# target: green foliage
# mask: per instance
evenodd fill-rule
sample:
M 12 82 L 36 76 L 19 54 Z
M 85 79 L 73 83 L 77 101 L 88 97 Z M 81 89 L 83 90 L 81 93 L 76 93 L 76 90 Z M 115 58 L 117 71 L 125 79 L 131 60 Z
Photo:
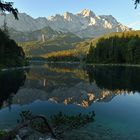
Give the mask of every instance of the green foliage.
M 18 20 L 18 10 L 15 8 L 13 8 L 13 2 L 1 2 L 0 0 L 0 8 L 2 11 L 3 12 L 9 12 L 13 14 L 16 20 Z
M 25 111 L 27 110 L 23 111 L 20 111 L 22 112 L 18 115 L 20 115 L 20 119 L 17 120 L 18 123 L 22 123 L 26 121 L 27 120 L 28 120 L 33 116 L 31 112 L 29 110 Z
M 43 120 L 41 119 L 36 119 L 32 121 L 31 122 L 30 126 L 34 129 L 42 133 L 45 133 L 46 131 L 46 125 L 45 125 Z M 30 120 L 33 116 L 32 112 L 28 110 L 27 111 L 25 110 L 26 111 L 21 111 L 20 116 L 20 118 L 16 121 L 19 123 L 23 123 L 27 120 Z
M 51 116 L 50 119 L 50 124 L 57 129 L 57 130 L 61 128 L 62 129 L 65 131 L 67 130 L 74 129 L 81 127 L 86 124 L 94 121 L 95 115 L 94 111 L 93 111 L 86 114 L 81 114 L 81 113 L 77 115 L 66 115 L 61 112 L 60 112 L 57 114 Z M 38 131 L 43 133 L 46 132 L 46 127 L 44 123 L 43 125 L 43 123 L 40 119 L 36 120 L 38 119 L 35 120 L 31 122 L 31 127 Z M 30 112 L 32 111 L 26 110 L 28 111 L 23 111 L 20 113 L 20 117 L 18 121 L 18 123 L 21 123 L 26 122 L 24 121 L 31 119 L 34 115 Z
M 116 34 L 115 36 L 105 37 L 100 38 L 96 44 L 91 44 L 88 55 L 87 56 L 87 62 L 90 63 L 123 63 L 136 64 L 140 64 L 140 39 L 139 34 L 137 35 L 133 35 L 131 32 L 131 35 L 128 31 L 128 34 L 121 34 L 121 37 L 120 34 Z
M 18 121 L 21 125 L 27 121 L 30 123 L 26 126 L 29 126 L 38 131 L 42 133 L 51 132 L 51 134 L 55 137 L 60 138 L 64 132 L 64 131 L 68 131 L 73 129 L 77 129 L 89 123 L 94 121 L 95 115 L 94 111 L 90 112 L 87 114 L 81 114 L 81 113 L 77 115 L 66 115 L 61 112 L 60 112 L 57 114 L 50 117 L 50 123 L 53 128 L 55 128 L 53 133 L 53 129 L 50 126 L 48 121 L 47 120 L 45 116 L 40 117 L 38 116 L 39 115 L 35 116 L 30 112 L 32 111 L 26 110 L 28 111 L 23 111 L 20 113 L 20 117 Z M 5 136 L 11 133 L 13 138 L 14 138 L 17 132 L 16 133 L 11 131 L 12 132 L 8 132 L 1 130 L 0 131 L 0 138 L 5 138 Z
M 21 47 L 18 46 L 14 40 L 9 39 L 9 38 L 4 32 L 0 30 L 0 65 L 3 67 L 8 67 L 23 66 L 25 61 L 25 55 Z
M 92 112 L 87 113 L 89 114 L 81 114 L 81 113 L 77 115 L 68 115 L 62 114 L 62 112 L 57 113 L 59 114 L 54 115 L 51 117 L 51 121 L 54 126 L 59 127 L 61 126 L 62 128 L 62 126 L 66 128 L 67 129 L 73 129 L 78 128 L 86 124 L 94 121 L 95 114 L 94 111 Z
M 31 122 L 31 127 L 37 131 L 42 133 L 46 133 L 47 129 L 46 131 L 46 125 L 42 119 L 35 119 L 35 120 Z
M 140 0 L 135 0 L 135 4 L 134 2 L 135 6 L 135 10 L 137 7 L 137 6 L 140 2 Z
M 7 131 L 3 130 L 0 130 L 0 138 L 6 135 L 7 135 Z

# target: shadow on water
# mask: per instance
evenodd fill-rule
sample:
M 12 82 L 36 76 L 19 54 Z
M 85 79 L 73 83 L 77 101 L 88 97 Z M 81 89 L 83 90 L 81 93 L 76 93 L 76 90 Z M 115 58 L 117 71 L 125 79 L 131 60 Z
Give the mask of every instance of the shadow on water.
M 10 105 L 10 100 L 13 94 L 16 94 L 20 87 L 23 86 L 26 78 L 26 75 L 24 70 L 18 70 L 14 71 L 10 71 L 2 72 L 0 74 L 0 109 L 3 104 L 3 102 L 9 99 L 9 103 Z
M 89 82 L 91 83 L 95 81 L 95 82 L 98 86 L 98 87 L 110 90 L 123 90 L 136 92 L 136 91 L 140 92 L 140 84 L 139 86 L 140 80 L 140 67 L 122 66 L 89 66 L 85 68 L 87 69 L 86 70 L 89 78 Z

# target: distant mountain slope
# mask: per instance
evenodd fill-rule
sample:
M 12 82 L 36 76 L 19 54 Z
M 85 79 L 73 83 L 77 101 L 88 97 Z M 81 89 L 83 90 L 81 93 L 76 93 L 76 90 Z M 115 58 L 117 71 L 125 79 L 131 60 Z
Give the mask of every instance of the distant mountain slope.
M 122 36 L 126 37 L 125 36 L 129 37 L 127 36 L 139 36 L 140 38 L 140 31 L 126 31 L 128 32 L 123 32 L 109 33 L 105 35 L 101 36 L 97 38 L 87 39 L 78 43 L 76 43 L 74 48 L 73 49 L 60 51 L 49 53 L 50 54 L 46 54 L 40 55 L 45 58 L 53 57 L 57 57 L 61 56 L 65 54 L 69 54 L 70 55 L 75 56 L 81 59 L 85 58 L 89 52 L 89 50 L 92 43 L 92 46 L 96 46 L 96 44 L 100 39 L 104 38 L 104 39 L 112 37 L 117 36 L 121 38 Z
M 45 41 L 46 40 L 52 39 L 59 36 L 63 35 L 65 33 L 59 32 L 54 30 L 49 27 L 44 27 L 44 28 L 36 30 L 37 31 L 32 31 L 28 32 L 18 31 L 12 28 L 7 29 L 9 30 L 9 33 L 10 37 L 18 42 L 22 42 L 33 41 L 39 41 L 43 39 L 43 37 Z
M 75 48 L 75 43 L 82 42 L 80 41 L 84 40 L 79 37 L 71 33 L 61 33 L 56 32 L 51 34 L 52 33 L 49 33 L 50 37 L 46 38 L 45 38 L 44 42 L 40 37 L 41 37 L 41 33 L 44 33 L 44 37 L 45 36 L 47 36 L 47 34 L 45 34 L 45 32 L 41 32 L 45 30 L 37 30 L 39 31 L 35 31 L 30 34 L 30 35 L 33 40 L 34 41 L 29 40 L 31 41 L 21 42 L 23 41 L 19 42 L 19 45 L 22 46 L 26 54 L 26 56 L 33 57 L 38 57 L 43 54 L 47 54 L 55 51 L 59 51 L 71 49 Z M 37 36 L 35 36 L 31 35 L 33 34 Z M 38 38 L 37 40 L 34 38 Z M 53 31 L 52 29 L 51 31 Z
M 133 31 L 119 32 L 115 32 L 106 34 L 97 38 L 93 38 L 82 41 L 76 44 L 76 48 L 79 48 L 81 50 L 85 49 L 85 52 L 87 52 L 89 48 L 91 43 L 92 43 L 93 46 L 96 46 L 96 44 L 98 41 L 99 40 L 102 38 L 104 38 L 104 39 L 116 36 L 122 37 L 123 36 L 137 36 L 137 34 L 140 38 L 140 30 L 136 30 L 138 31 Z
M 86 58 L 86 62 L 89 63 L 95 63 L 110 64 L 108 63 L 117 64 L 140 64 L 140 31 L 132 31 L 134 32 L 129 32 L 119 33 L 107 35 L 96 40 L 96 43 L 94 39 L 93 41 L 92 39 L 90 47 L 88 54 Z
M 18 21 L 14 20 L 13 16 L 12 14 L 8 14 L 7 17 L 7 23 L 8 27 L 12 28 L 18 31 L 25 32 L 30 32 L 34 31 L 39 30 L 45 27 L 51 27 L 53 30 L 65 32 L 72 32 L 72 33 L 84 38 L 95 37 L 108 33 L 112 32 L 116 32 L 127 31 L 131 29 L 127 27 L 118 22 L 112 15 L 104 15 L 98 16 L 90 10 L 86 9 L 85 9 L 80 12 L 76 14 L 71 14 L 73 13 L 66 12 L 62 15 L 56 14 L 55 16 L 47 17 L 49 18 L 41 17 L 35 19 L 24 13 L 20 13 L 19 15 L 19 19 Z M 0 26 L 4 25 L 3 24 L 4 17 L 1 17 L 0 20 Z

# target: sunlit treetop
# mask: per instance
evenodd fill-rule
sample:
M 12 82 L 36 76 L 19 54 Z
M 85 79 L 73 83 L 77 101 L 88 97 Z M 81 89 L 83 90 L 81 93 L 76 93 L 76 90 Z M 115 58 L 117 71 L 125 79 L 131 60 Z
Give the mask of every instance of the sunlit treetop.
M 18 12 L 17 8 L 13 8 L 13 2 L 5 2 L 0 0 L 0 10 L 3 12 L 7 12 L 5 11 L 12 13 L 14 16 L 17 21 L 18 19 Z

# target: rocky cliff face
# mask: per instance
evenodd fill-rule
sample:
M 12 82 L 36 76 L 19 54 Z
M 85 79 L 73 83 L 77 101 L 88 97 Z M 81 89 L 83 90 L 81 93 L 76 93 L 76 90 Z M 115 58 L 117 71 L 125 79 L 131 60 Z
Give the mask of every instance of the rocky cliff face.
M 52 28 L 54 30 L 65 32 L 71 32 L 79 36 L 84 38 L 91 37 L 96 37 L 106 33 L 112 32 L 116 32 L 127 31 L 131 29 L 127 27 L 118 22 L 112 15 L 104 15 L 98 16 L 93 12 L 91 10 L 85 9 L 80 12 L 76 14 L 71 14 L 73 13 L 66 12 L 62 15 L 56 14 L 55 16 L 47 17 L 49 18 L 41 17 L 35 19 L 24 13 L 20 13 L 19 16 L 19 21 L 16 21 L 13 16 L 14 15 L 8 14 L 7 17 L 7 23 L 8 27 L 15 29 L 19 31 L 26 32 L 34 31 L 48 26 Z M 1 17 L 0 20 L 0 24 L 2 27 L 4 18 L 5 17 Z

